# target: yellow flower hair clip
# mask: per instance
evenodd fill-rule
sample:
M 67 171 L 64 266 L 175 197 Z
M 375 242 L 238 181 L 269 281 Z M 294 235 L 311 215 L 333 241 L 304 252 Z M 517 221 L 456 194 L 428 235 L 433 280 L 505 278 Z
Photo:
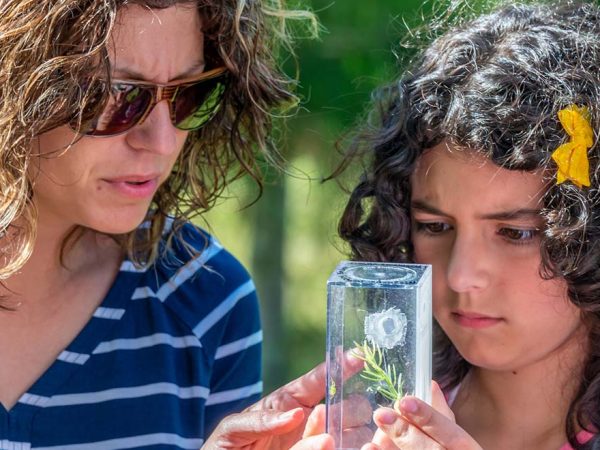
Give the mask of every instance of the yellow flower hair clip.
M 562 125 L 570 137 L 570 141 L 558 147 L 551 155 L 558 167 L 557 178 L 557 184 L 560 184 L 568 180 L 580 188 L 583 186 L 590 186 L 589 171 L 589 164 L 587 150 L 593 146 L 593 131 L 591 125 L 591 120 L 589 110 L 584 106 L 571 105 L 558 112 L 558 116 Z

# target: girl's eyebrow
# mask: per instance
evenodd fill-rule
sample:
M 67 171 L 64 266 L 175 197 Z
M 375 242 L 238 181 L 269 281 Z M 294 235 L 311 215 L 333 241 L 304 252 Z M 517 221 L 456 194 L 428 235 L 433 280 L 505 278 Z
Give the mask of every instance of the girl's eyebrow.
M 435 215 L 450 217 L 450 215 L 436 208 L 422 200 L 411 200 L 411 210 L 418 210 Z
M 485 220 L 504 220 L 527 219 L 540 219 L 541 209 L 525 208 L 517 208 L 518 209 L 483 214 L 477 216 L 478 219 Z M 411 203 L 411 210 L 418 210 L 423 212 L 446 217 L 451 217 L 451 215 L 433 206 L 422 200 L 413 200 Z
M 541 210 L 539 209 L 521 208 L 523 209 L 519 209 L 508 211 L 504 211 L 482 215 L 480 218 L 486 220 L 504 220 L 527 219 L 541 219 Z

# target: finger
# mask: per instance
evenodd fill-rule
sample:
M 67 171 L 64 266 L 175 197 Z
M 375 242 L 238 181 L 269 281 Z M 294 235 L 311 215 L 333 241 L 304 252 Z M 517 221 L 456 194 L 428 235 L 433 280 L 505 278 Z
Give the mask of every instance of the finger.
M 398 448 L 390 438 L 385 433 L 382 429 L 378 428 L 376 431 L 372 441 L 375 444 L 382 450 L 398 450 Z
M 398 447 L 404 450 L 443 450 L 442 446 L 421 430 L 406 420 L 395 410 L 388 408 L 379 408 L 374 415 L 374 419 L 379 428 L 384 432 L 391 441 L 394 449 Z
M 359 428 L 371 422 L 372 410 L 370 403 L 365 397 L 357 395 L 352 395 L 342 402 L 342 423 L 341 430 Z M 325 405 L 321 404 L 314 408 L 307 421 L 303 435 L 305 437 L 320 434 L 325 432 L 325 428 L 326 412 Z M 339 423 L 340 403 L 331 406 L 330 410 L 331 420 L 335 423 Z M 373 432 L 367 440 L 371 439 Z
M 373 413 L 371 405 L 368 399 L 362 395 L 352 394 L 340 402 L 330 406 L 330 423 L 341 424 L 342 429 L 358 427 L 371 423 L 372 413 Z
M 305 438 L 312 436 L 321 434 L 325 432 L 325 424 L 326 414 L 325 405 L 320 404 L 316 406 L 308 417 L 302 437 Z
M 344 447 L 353 447 L 355 448 L 364 443 L 371 440 L 373 436 L 373 431 L 367 427 L 363 426 L 357 426 L 359 427 L 348 428 L 343 430 L 343 441 Z M 302 437 L 303 439 L 308 437 L 324 433 L 325 427 L 325 405 L 317 405 L 309 417 L 306 424 L 304 432 Z
M 350 428 L 357 427 L 371 423 L 373 411 L 369 401 L 365 396 L 354 394 L 349 396 L 341 403 L 343 404 L 342 408 L 343 412 L 342 423 L 343 428 Z
M 304 421 L 304 411 L 300 408 L 283 413 L 274 411 L 257 411 L 240 413 L 231 415 L 224 419 L 213 433 L 217 442 L 223 447 L 227 445 L 237 445 L 242 446 L 255 442 L 258 438 L 287 433 L 298 427 Z
M 379 446 L 373 443 L 367 443 L 361 447 L 361 450 L 383 450 Z
M 334 450 L 335 446 L 333 438 L 329 435 L 325 434 L 321 434 L 319 435 L 310 437 L 303 439 L 295 444 L 290 450 Z
M 322 363 L 311 371 L 271 393 L 246 409 L 246 411 L 275 410 L 285 411 L 297 407 L 302 407 L 306 409 L 312 408 L 322 400 L 325 396 L 326 376 L 326 364 Z M 348 378 L 361 370 L 364 364 L 363 361 L 353 356 L 350 352 L 346 352 L 343 363 L 343 368 L 344 378 Z
M 436 382 L 432 381 L 431 385 L 432 391 L 432 407 L 442 414 L 450 420 L 455 422 L 455 417 L 453 412 L 447 402 L 442 390 Z
M 372 440 L 374 433 L 371 429 L 365 426 L 351 428 L 343 430 L 342 435 L 343 448 L 358 448 L 365 443 L 369 442 Z
M 311 407 L 319 403 L 325 397 L 326 381 L 326 364 L 322 363 L 306 374 L 289 383 L 280 389 L 288 392 L 303 404 Z M 362 360 L 353 356 L 352 351 L 349 351 L 344 354 L 343 361 L 343 369 L 344 379 L 349 378 L 361 370 L 364 364 Z
M 440 413 L 424 402 L 415 397 L 405 397 L 396 404 L 402 416 L 444 447 L 450 450 L 458 449 L 462 450 L 481 449 L 474 439 L 469 435 L 452 420 Z

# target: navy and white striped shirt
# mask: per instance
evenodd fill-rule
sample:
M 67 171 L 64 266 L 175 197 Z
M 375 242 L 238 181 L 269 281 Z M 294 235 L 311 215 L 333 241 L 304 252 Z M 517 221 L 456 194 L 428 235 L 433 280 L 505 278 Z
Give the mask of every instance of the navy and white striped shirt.
M 145 270 L 138 270 L 128 261 L 124 262 L 109 292 L 90 320 L 75 339 L 9 412 L 0 406 L 0 448 L 7 450 L 49 449 L 84 450 L 129 449 L 198 449 L 221 418 L 229 413 L 240 410 L 258 399 L 262 390 L 260 367 L 262 335 L 254 286 L 246 271 L 213 237 L 188 224 L 181 233 L 186 242 L 202 253 L 192 258 L 180 243 L 175 242 L 172 254 Z

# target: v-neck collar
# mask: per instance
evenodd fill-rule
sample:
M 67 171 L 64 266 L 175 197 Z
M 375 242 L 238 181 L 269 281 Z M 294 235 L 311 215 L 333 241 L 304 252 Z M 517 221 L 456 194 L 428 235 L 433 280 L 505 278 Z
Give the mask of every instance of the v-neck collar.
M 106 335 L 121 321 L 126 312 L 128 304 L 136 285 L 131 278 L 141 276 L 140 272 L 133 269 L 131 263 L 125 259 L 120 266 L 115 278 L 107 293 L 88 321 L 76 336 L 58 356 L 55 360 L 19 399 L 15 405 L 9 410 L 0 404 L 0 421 L 5 421 L 5 417 L 9 416 L 13 418 L 33 414 L 50 401 L 51 397 L 79 370 L 83 367 L 92 355 L 98 344 L 105 340 Z

